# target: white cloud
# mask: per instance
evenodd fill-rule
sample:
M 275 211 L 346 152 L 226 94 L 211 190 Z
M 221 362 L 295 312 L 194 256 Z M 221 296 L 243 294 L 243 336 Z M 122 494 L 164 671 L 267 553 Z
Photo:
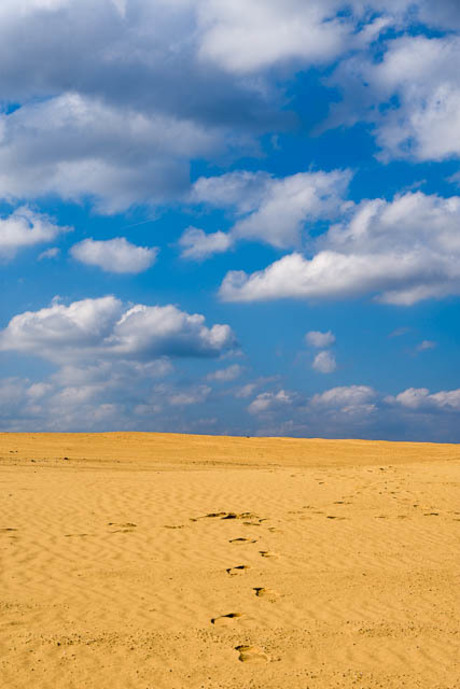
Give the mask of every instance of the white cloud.
M 433 341 L 429 340 L 423 340 L 422 342 L 417 345 L 416 350 L 420 352 L 421 351 L 425 351 L 435 349 L 437 345 L 437 343 Z
M 429 410 L 437 409 L 449 411 L 460 411 L 460 389 L 448 391 L 442 391 L 430 394 L 428 388 L 409 388 L 394 397 L 387 397 L 386 400 L 389 404 L 397 404 L 403 407 L 413 410 Z
M 155 113 L 144 114 L 131 108 L 115 108 L 94 97 L 84 97 L 75 93 L 66 93 L 52 99 L 25 105 L 11 113 L 0 115 L 0 182 L 0 197 L 17 199 L 39 197 L 49 194 L 57 194 L 68 200 L 78 200 L 88 197 L 94 200 L 99 212 L 112 213 L 123 210 L 135 203 L 159 203 L 182 192 L 188 185 L 188 158 L 209 152 L 219 145 L 217 133 L 211 128 L 205 129 L 192 121 Z
M 0 427 L 5 430 L 159 430 L 175 432 L 229 432 L 228 419 L 220 414 L 209 386 L 162 379 L 174 373 L 169 361 L 165 358 L 151 362 L 116 360 L 97 362 L 68 364 L 44 381 L 32 382 L 18 378 L 0 379 Z M 451 390 L 430 394 L 427 389 L 409 389 L 393 397 L 385 398 L 372 388 L 364 385 L 351 385 L 327 390 L 308 399 L 298 393 L 282 391 L 261 393 L 253 402 L 249 417 L 242 397 L 239 421 L 232 432 L 262 435 L 287 435 L 291 436 L 367 438 L 385 437 L 394 439 L 447 441 L 454 442 L 459 439 L 460 390 Z M 199 419 L 208 419 L 211 408 L 213 423 L 200 423 Z
M 316 355 L 312 364 L 312 368 L 316 371 L 324 374 L 328 374 L 334 372 L 337 367 L 335 357 L 329 350 L 325 350 L 320 352 Z
M 404 326 L 401 327 L 397 328 L 388 334 L 389 339 L 390 338 L 401 337 L 406 335 L 411 332 L 411 328 Z
M 230 72 L 239 75 L 252 75 L 273 68 L 290 66 L 292 70 L 313 65 L 327 64 L 354 49 L 365 48 L 374 40 L 383 29 L 393 27 L 400 30 L 414 23 L 425 23 L 429 26 L 451 30 L 460 27 L 460 13 L 457 0 L 439 0 L 435 3 L 430 0 L 388 0 L 384 3 L 380 0 L 285 0 L 255 0 L 249 5 L 242 0 L 205 0 L 197 5 L 201 41 L 199 49 L 202 57 Z
M 372 411 L 374 408 L 374 401 L 377 397 L 377 393 L 373 388 L 363 385 L 352 385 L 332 388 L 322 393 L 317 394 L 312 397 L 310 403 L 313 408 L 332 409 L 337 409 L 347 413 L 364 412 Z
M 198 386 L 190 390 L 173 393 L 169 398 L 169 404 L 173 406 L 187 406 L 199 404 L 206 400 L 211 392 L 211 387 L 203 385 L 202 386 Z
M 241 271 L 228 272 L 219 291 L 222 298 L 229 301 L 251 301 L 284 298 L 343 298 L 368 294 L 376 296 L 382 302 L 409 306 L 423 299 L 437 298 L 460 293 L 460 197 L 441 198 L 417 192 L 397 197 L 391 202 L 380 199 L 364 201 L 356 207 L 348 221 L 331 227 L 328 232 L 318 238 L 313 246 L 317 251 L 311 260 L 297 253 L 285 256 L 263 270 L 249 275 Z
M 224 383 L 232 381 L 238 378 L 242 374 L 243 370 L 242 366 L 238 364 L 234 364 L 230 366 L 223 369 L 220 369 L 209 374 L 208 373 L 207 379 L 210 381 L 214 381 Z
M 206 0 L 199 5 L 203 34 L 201 53 L 203 57 L 216 63 L 231 72 L 246 74 L 291 61 L 304 65 L 329 61 L 338 55 L 346 45 L 347 35 L 352 27 L 351 23 L 337 18 L 335 14 L 341 3 L 328 0 L 306 3 L 301 0 L 290 0 L 282 2 L 278 0 L 255 0 L 249 4 L 241 0 Z
M 40 244 L 53 241 L 59 234 L 70 230 L 70 228 L 56 225 L 45 215 L 37 213 L 26 207 L 18 208 L 8 216 L 0 219 L 0 258 L 7 259 L 13 258 L 20 250 Z
M 386 156 L 391 158 L 408 157 L 424 160 L 441 160 L 460 153 L 460 77 L 455 67 L 460 53 L 460 39 L 456 37 L 433 39 L 419 37 L 400 39 L 392 43 L 383 63 L 373 70 L 377 83 L 384 92 L 398 95 L 402 102 L 399 110 L 390 110 L 378 128 L 377 141 Z
M 250 397 L 254 392 L 257 387 L 257 383 L 249 383 L 242 386 L 237 389 L 234 394 L 235 398 L 240 399 L 244 399 Z
M 0 115 L 0 168 L 0 198 L 12 199 L 35 198 L 54 193 L 69 201 L 89 199 L 101 213 L 121 212 L 133 204 L 160 204 L 181 198 L 190 185 L 190 161 L 236 150 L 241 153 L 255 150 L 255 136 L 285 121 L 285 115 L 274 110 L 275 97 L 251 80 L 237 78 L 200 57 L 210 26 L 206 19 L 214 12 L 202 2 L 136 0 L 133 6 L 120 0 L 19 0 L 15 2 L 4 0 L 0 6 L 0 88 L 3 103 L 15 105 Z
M 87 299 L 64 305 L 55 300 L 50 307 L 34 312 L 26 312 L 15 316 L 0 334 L 0 351 L 13 351 L 46 359 L 56 365 L 57 370 L 43 380 L 32 383 L 18 379 L 0 384 L 0 417 L 3 427 L 27 430 L 38 428 L 53 430 L 105 429 L 110 428 L 186 431 L 200 405 L 205 405 L 211 391 L 210 386 L 187 381 L 172 365 L 171 360 L 187 357 L 216 358 L 235 347 L 234 335 L 228 325 L 206 326 L 203 315 L 186 313 L 173 306 L 130 306 L 110 296 L 98 299 Z M 185 420 L 180 410 L 185 407 L 190 409 Z M 158 382 L 167 377 L 173 380 Z
M 311 346 L 317 348 L 323 348 L 331 346 L 336 340 L 335 336 L 330 330 L 326 332 L 316 331 L 309 331 L 305 336 L 306 343 Z
M 168 357 L 161 357 L 150 361 L 141 361 L 118 359 L 100 359 L 95 362 L 77 361 L 63 365 L 51 378 L 52 384 L 65 388 L 73 388 L 93 386 L 95 388 L 132 388 L 134 383 L 138 386 L 141 381 L 148 381 L 163 378 L 175 371 Z
M 179 240 L 178 244 L 181 249 L 181 257 L 185 259 L 198 260 L 203 260 L 214 254 L 227 251 L 232 246 L 232 239 L 228 234 L 221 231 L 207 234 L 202 230 L 194 227 L 188 227 L 184 232 Z
M 52 247 L 40 253 L 38 257 L 38 260 L 51 259 L 57 258 L 60 254 L 60 249 L 57 247 Z
M 345 102 L 335 108 L 336 122 L 345 122 L 349 124 L 365 119 L 375 123 L 375 134 L 383 159 L 406 158 L 417 160 L 441 160 L 460 155 L 460 77 L 456 66 L 460 52 L 460 37 L 453 35 L 436 38 L 408 35 L 389 41 L 383 59 L 374 61 L 366 55 L 355 56 L 341 63 L 334 77 L 334 83 L 345 90 Z
M 313 224 L 322 219 L 336 218 L 343 204 L 343 197 L 347 190 L 351 175 L 349 171 L 336 170 L 331 172 L 305 172 L 282 178 L 275 178 L 263 172 L 252 173 L 245 171 L 238 171 L 211 178 L 200 178 L 194 185 L 190 198 L 192 202 L 232 209 L 236 220 L 227 239 L 228 244 L 239 239 L 254 240 L 265 242 L 279 248 L 298 246 L 302 237 L 302 232 L 306 224 Z
M 313 65 L 326 65 L 357 51 L 364 51 L 383 27 L 406 28 L 410 22 L 410 0 L 388 2 L 352 0 L 255 0 L 250 3 L 239 0 L 156 0 L 137 0 L 133 3 L 117 0 L 3 0 L 0 6 L 0 90 L 4 102 L 21 106 L 0 116 L 0 169 L 0 196 L 9 199 L 35 198 L 52 193 L 71 200 L 91 199 L 101 213 L 119 212 L 134 204 L 159 204 L 183 197 L 189 185 L 189 164 L 193 158 L 209 158 L 224 151 L 246 153 L 259 133 L 280 131 L 289 120 L 279 107 L 279 95 L 290 75 Z M 441 158 L 457 152 L 458 79 L 455 70 L 458 40 L 450 36 L 439 39 L 408 37 L 394 39 L 382 60 L 371 62 L 363 52 L 336 79 L 356 93 L 358 83 L 367 81 L 373 113 L 380 103 L 389 104 L 377 125 L 382 146 L 393 155 L 403 155 L 412 137 L 416 139 L 411 156 Z M 418 2 L 420 18 L 436 26 L 459 27 L 459 13 L 454 0 L 432 3 L 425 0 Z M 238 229 L 245 235 L 261 234 L 255 218 Z M 280 241 L 278 234 L 268 225 L 268 241 Z M 402 101 L 401 110 L 391 106 L 392 94 Z M 268 212 L 259 221 L 271 220 Z
M 34 312 L 30 311 L 14 316 L 0 335 L 0 349 L 4 351 L 10 350 L 31 354 L 62 363 L 81 361 L 98 357 L 146 361 L 163 356 L 180 357 L 188 356 L 209 357 L 217 356 L 234 345 L 234 337 L 229 325 L 215 325 L 209 328 L 205 325 L 205 317 L 199 314 L 190 315 L 173 306 L 153 306 L 137 305 L 128 307 L 112 296 L 95 299 L 87 299 L 75 302 L 67 306 L 55 301 L 50 307 Z
M 138 246 L 132 244 L 122 237 L 112 239 L 99 241 L 91 239 L 86 239 L 71 247 L 71 255 L 79 261 L 88 265 L 99 267 L 105 271 L 116 273 L 139 273 L 144 271 L 151 267 L 156 259 L 158 249 Z
M 402 281 L 405 276 L 405 271 L 397 267 L 397 256 L 393 255 L 384 258 L 379 265 L 373 265 L 373 254 L 361 256 L 348 256 L 337 252 L 323 251 L 316 255 L 312 260 L 308 260 L 298 253 L 287 255 L 272 264 L 264 270 L 248 275 L 242 271 L 232 271 L 227 274 L 221 286 L 220 294 L 224 301 L 259 301 L 283 298 L 343 298 L 375 291 L 386 280 Z
M 248 408 L 249 413 L 257 415 L 263 413 L 270 412 L 282 407 L 289 406 L 292 402 L 292 394 L 281 389 L 278 393 L 268 392 L 260 393 L 251 403 Z

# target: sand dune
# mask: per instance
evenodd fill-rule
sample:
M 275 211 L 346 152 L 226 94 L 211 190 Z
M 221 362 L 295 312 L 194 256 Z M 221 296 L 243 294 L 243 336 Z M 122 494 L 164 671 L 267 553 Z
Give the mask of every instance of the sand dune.
M 458 588 L 460 505 L 458 494 L 459 446 L 376 442 L 238 438 L 121 433 L 117 434 L 0 434 L 0 537 L 1 559 L 0 630 L 0 687 L 12 688 L 140 689 L 327 688 L 331 687 L 454 689 L 460 686 L 458 659 Z

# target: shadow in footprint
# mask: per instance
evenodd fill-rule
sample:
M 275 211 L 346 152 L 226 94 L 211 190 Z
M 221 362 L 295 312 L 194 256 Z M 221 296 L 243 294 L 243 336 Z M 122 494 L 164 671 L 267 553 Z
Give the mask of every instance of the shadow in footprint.
M 254 590 L 256 596 L 260 598 L 264 598 L 269 601 L 273 602 L 279 598 L 279 593 L 274 590 L 262 587 L 256 587 L 252 589 Z
M 229 543 L 230 543 L 238 545 L 239 544 L 253 544 L 257 542 L 257 539 L 251 539 L 240 537 L 237 538 L 231 539 L 230 538 Z
M 276 559 L 279 557 L 278 554 L 274 553 L 275 552 L 262 550 L 258 552 L 262 557 L 267 558 L 271 558 Z
M 234 648 L 239 652 L 238 660 L 241 662 L 267 662 L 269 659 L 266 653 L 259 647 L 255 646 L 244 645 L 240 645 Z
M 128 533 L 133 531 L 137 526 L 137 524 L 129 522 L 125 523 L 108 522 L 108 526 L 115 526 L 120 527 L 120 528 L 110 531 L 110 533 Z
M 248 565 L 239 565 L 237 566 L 231 567 L 226 569 L 226 572 L 231 576 L 235 576 L 242 573 L 250 568 Z
M 201 517 L 195 518 L 191 521 L 197 521 L 201 519 L 215 518 L 223 520 L 251 520 L 255 521 L 259 523 L 266 520 L 251 512 L 244 512 L 240 513 L 232 512 L 227 512 L 223 511 L 221 512 L 217 512 L 209 513 Z
M 228 614 L 216 617 L 211 619 L 211 624 L 218 626 L 226 625 L 233 622 L 239 618 L 243 617 L 243 614 L 238 612 L 234 612 Z

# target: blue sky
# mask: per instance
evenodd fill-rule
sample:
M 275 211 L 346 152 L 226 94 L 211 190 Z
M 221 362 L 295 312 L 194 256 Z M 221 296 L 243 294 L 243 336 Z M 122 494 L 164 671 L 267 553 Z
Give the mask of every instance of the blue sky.
M 4 0 L 0 9 L 0 257 L 2 279 L 0 417 L 2 430 L 84 431 L 131 430 L 453 441 L 460 441 L 459 320 L 460 268 L 460 75 L 460 7 L 456 1 L 287 0 Z

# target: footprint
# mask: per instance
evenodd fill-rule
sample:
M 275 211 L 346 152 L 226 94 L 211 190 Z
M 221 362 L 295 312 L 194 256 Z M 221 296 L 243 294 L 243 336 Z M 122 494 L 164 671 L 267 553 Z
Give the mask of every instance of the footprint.
M 427 513 L 424 513 L 424 516 L 439 516 L 439 513 L 437 512 L 431 512 Z
M 240 645 L 234 648 L 239 652 L 239 656 L 238 660 L 241 662 L 267 662 L 269 659 L 266 653 L 259 647 L 255 646 L 244 645 Z
M 274 553 L 275 552 L 262 550 L 258 552 L 262 557 L 267 558 L 271 558 L 276 559 L 279 557 L 278 554 Z
M 12 527 L 8 527 L 0 529 L 0 532 L 13 532 L 17 531 L 17 529 Z
M 251 539 L 240 537 L 238 538 L 231 539 L 230 538 L 229 543 L 236 544 L 253 544 L 257 542 L 257 539 Z
M 85 537 L 89 535 L 88 533 L 73 533 L 69 534 L 65 534 L 65 537 Z
M 273 602 L 279 598 L 279 593 L 274 590 L 262 587 L 253 588 L 256 596 L 260 598 L 266 598 L 268 601 Z
M 250 568 L 248 565 L 240 565 L 232 567 L 226 569 L 226 571 L 230 576 L 234 576 L 238 574 L 242 573 Z
M 120 527 L 120 528 L 110 531 L 110 533 L 129 533 L 133 531 L 133 529 L 137 527 L 137 524 L 128 522 L 126 523 L 121 523 L 109 522 L 108 525 L 111 526 L 116 526 Z
M 132 528 L 137 527 L 137 524 L 128 522 L 126 523 L 121 523 L 109 522 L 108 525 L 111 526 L 118 526 L 124 528 Z
M 243 614 L 238 612 L 234 612 L 211 619 L 211 624 L 217 626 L 221 626 L 226 625 L 233 622 L 239 618 L 243 617 Z
M 253 513 L 249 512 L 235 513 L 237 512 L 226 512 L 222 511 L 222 512 L 209 513 L 196 519 L 211 518 L 218 518 L 222 520 L 231 520 L 236 519 L 251 520 L 255 520 L 260 523 L 265 520 L 262 519 L 257 515 Z

